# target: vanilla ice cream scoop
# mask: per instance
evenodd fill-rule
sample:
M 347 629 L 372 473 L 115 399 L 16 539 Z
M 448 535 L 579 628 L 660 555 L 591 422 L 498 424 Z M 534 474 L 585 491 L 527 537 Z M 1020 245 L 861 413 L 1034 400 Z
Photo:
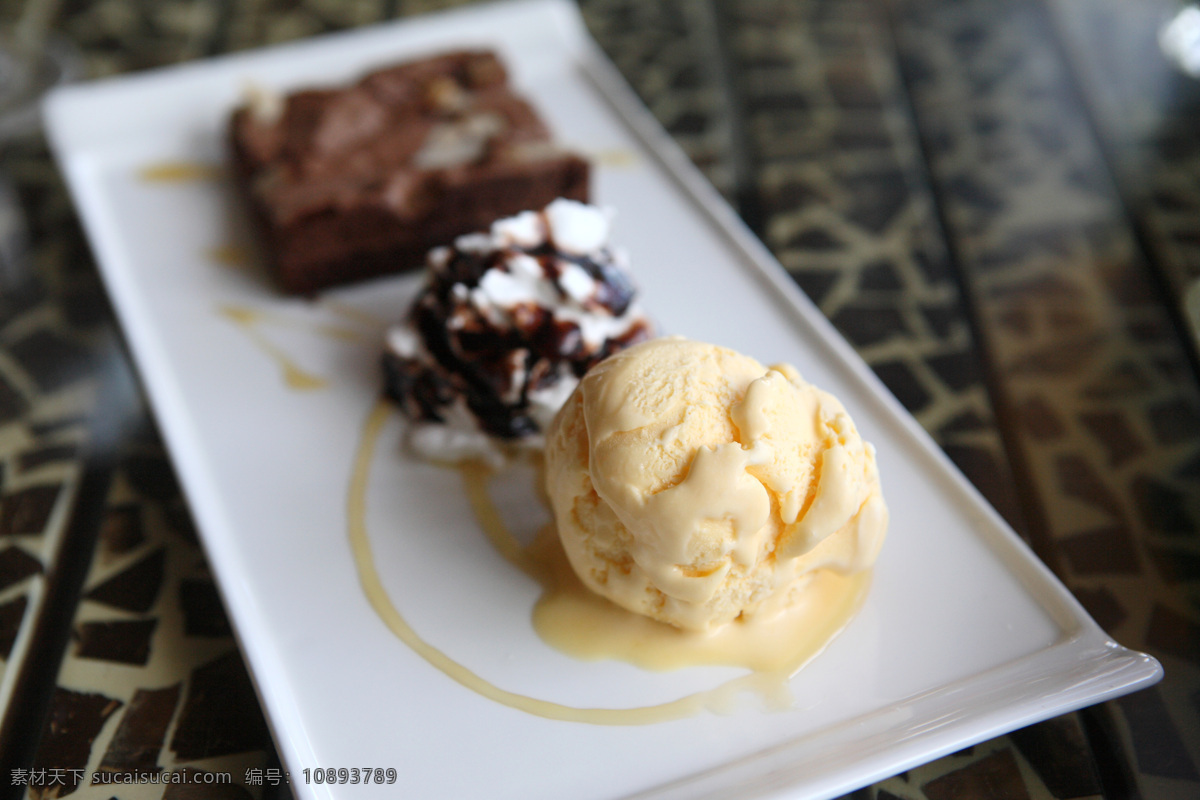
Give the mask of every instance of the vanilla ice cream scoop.
M 547 431 L 546 482 L 561 540 L 573 568 L 585 585 L 626 609 L 690 630 L 710 630 L 736 619 L 784 610 L 817 569 L 857 572 L 872 566 L 886 533 L 888 516 L 881 492 L 873 447 L 863 440 L 839 400 L 809 384 L 789 365 L 766 368 L 754 359 L 717 346 L 671 337 L 638 344 L 599 363 L 585 376 Z

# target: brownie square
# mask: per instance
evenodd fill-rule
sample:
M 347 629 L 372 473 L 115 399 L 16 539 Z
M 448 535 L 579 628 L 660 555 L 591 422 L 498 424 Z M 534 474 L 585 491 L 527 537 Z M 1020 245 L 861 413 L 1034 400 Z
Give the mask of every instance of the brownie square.
M 503 63 L 490 51 L 457 51 L 377 70 L 346 88 L 300 90 L 283 97 L 261 94 L 234 112 L 229 127 L 235 179 L 253 214 L 270 268 L 280 288 L 287 293 L 311 293 L 328 286 L 421 267 L 427 251 L 464 233 L 486 229 L 496 219 L 544 206 L 557 197 L 587 201 L 590 165 L 580 156 L 558 148 L 532 105 L 511 91 Z

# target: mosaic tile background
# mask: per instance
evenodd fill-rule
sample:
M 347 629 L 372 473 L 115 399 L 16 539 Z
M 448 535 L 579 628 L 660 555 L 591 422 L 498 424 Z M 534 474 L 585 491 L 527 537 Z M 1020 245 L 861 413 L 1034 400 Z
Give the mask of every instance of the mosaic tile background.
M 1137 788 L 1146 796 L 1196 796 L 1197 774 L 1196 658 L 1195 533 L 1198 527 L 1197 417 L 1200 401 L 1186 346 L 1139 242 L 1068 62 L 1062 58 L 1047 9 L 1042 3 L 1009 3 L 1001 14 L 989 3 L 959 3 L 951 13 L 935 2 L 897 3 L 897 38 L 934 184 L 975 308 L 996 379 L 993 397 L 1011 437 L 1010 452 L 1033 546 L 1116 639 L 1162 658 L 1170 680 L 1107 709 L 1137 763 Z
M 1053 1 L 1049 6 L 1054 24 L 1078 79 L 1102 144 L 1120 187 L 1137 235 L 1180 304 L 1200 274 L 1200 199 L 1196 179 L 1200 172 L 1200 81 L 1187 75 L 1165 58 L 1135 56 L 1159 49 L 1159 30 L 1184 4 L 1170 0 L 1149 0 L 1133 4 L 1102 0 L 1090 3 Z M 1194 337 L 1200 336 L 1197 296 L 1192 296 L 1190 310 L 1183 311 L 1193 326 Z
M 1197 271 L 1196 84 L 1153 57 L 1153 34 L 1173 3 L 1101 0 L 580 0 L 590 29 L 659 120 L 921 424 L 1118 641 L 1162 659 L 1168 675 L 1161 687 L 988 741 L 855 793 L 860 798 L 1188 798 L 1200 795 L 1200 546 L 1200 392 L 1187 335 L 1178 325 L 1180 294 Z M 22 750 L 37 768 L 230 771 L 237 786 L 194 788 L 43 787 L 13 796 L 98 798 L 271 797 L 287 794 L 270 780 L 278 765 L 161 445 L 145 413 L 123 441 L 107 487 L 99 528 L 88 536 L 79 592 L 57 669 L 39 665 L 48 705 L 42 735 Z M 0 321 L 0 654 L 7 647 L 0 702 L 18 674 L 82 477 L 114 346 L 112 323 L 58 176 L 38 141 L 5 148 L 0 163 L 24 202 L 42 289 L 3 300 Z M 310 0 L 67 1 L 54 27 L 77 45 L 89 75 L 112 75 L 462 3 Z M 32 701 L 20 697 L 7 710 L 6 725 Z M 14 19 L 21 3 L 0 2 L 4 17 Z
M 55 598 L 70 595 L 69 562 L 73 560 L 71 526 L 79 511 L 85 459 L 95 441 L 92 413 L 105 378 L 104 363 L 115 351 L 115 337 L 106 324 L 106 305 L 59 178 L 39 144 L 9 142 L 0 152 L 0 196 L 12 196 L 21 206 L 1 210 L 8 222 L 15 220 L 27 235 L 7 244 L 5 255 L 15 253 L 37 269 L 20 272 L 0 293 L 0 754 L 30 734 L 16 729 L 13 711 L 29 693 L 40 694 L 38 675 L 24 675 L 20 665 L 55 649 L 42 621 L 62 606 Z

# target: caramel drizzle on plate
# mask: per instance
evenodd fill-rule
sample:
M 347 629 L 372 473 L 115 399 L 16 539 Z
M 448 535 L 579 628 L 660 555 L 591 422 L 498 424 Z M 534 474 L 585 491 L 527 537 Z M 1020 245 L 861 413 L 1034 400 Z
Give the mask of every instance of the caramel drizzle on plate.
M 161 184 L 176 184 L 218 179 L 222 174 L 220 166 L 200 162 L 178 161 L 165 161 L 147 165 L 138 170 L 138 176 L 143 182 Z
M 763 640 L 788 651 L 768 669 L 755 669 L 705 691 L 689 694 L 665 703 L 627 708 L 596 708 L 576 707 L 506 690 L 458 662 L 417 633 L 389 597 L 379 575 L 370 542 L 367 507 L 371 470 L 377 444 L 394 409 L 381 400 L 368 413 L 354 460 L 347 500 L 348 538 L 364 593 L 378 616 L 398 638 L 424 660 L 466 688 L 499 703 L 539 717 L 599 725 L 649 725 L 691 716 L 705 710 L 724 714 L 736 708 L 738 697 L 747 691 L 759 695 L 769 709 L 786 709 L 792 705 L 787 680 L 841 631 L 861 605 L 869 582 L 869 575 L 827 576 L 830 581 L 810 605 L 819 610 L 819 630 L 813 631 L 812 607 L 770 629 Z M 529 545 L 522 545 L 505 525 L 487 491 L 493 473 L 480 464 L 468 464 L 461 469 L 466 496 L 485 535 L 511 565 L 540 581 L 544 591 L 533 613 L 535 630 L 551 645 L 579 658 L 622 658 L 652 669 L 672 669 L 693 664 L 740 663 L 745 657 L 710 636 L 689 634 L 617 608 L 586 590 L 571 573 L 552 527 L 546 526 Z M 777 635 L 784 627 L 799 635 L 781 641 Z M 606 619 L 600 636 L 591 623 Z M 736 635 L 732 639 L 734 650 L 746 640 Z M 660 642 L 647 648 L 646 634 Z M 641 659 L 629 657 L 638 650 L 643 652 Z M 679 643 L 690 638 L 693 649 Z M 590 611 L 600 607 L 599 618 Z

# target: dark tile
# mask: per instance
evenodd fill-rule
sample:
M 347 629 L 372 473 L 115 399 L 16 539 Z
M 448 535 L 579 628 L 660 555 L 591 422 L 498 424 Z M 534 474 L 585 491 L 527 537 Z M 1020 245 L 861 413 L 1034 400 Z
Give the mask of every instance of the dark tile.
M 1157 687 L 1153 687 L 1117 699 L 1129 728 L 1139 770 L 1149 775 L 1187 781 L 1200 782 L 1200 772 L 1192 761 L 1177 728 Z
M 1190 248 L 1200 246 L 1200 231 L 1193 227 L 1171 230 L 1169 236 L 1170 240 L 1176 243 Z
M 1193 153 L 1195 145 L 1190 136 L 1181 136 L 1177 130 L 1173 130 L 1165 126 L 1164 128 L 1154 132 L 1149 139 L 1149 143 L 1156 154 L 1165 160 L 1173 162 L 1182 161 Z
M 6 548 L 0 552 L 0 592 L 34 574 L 40 573 L 43 568 L 41 562 L 22 549 L 14 545 Z
M 811 107 L 812 103 L 810 98 L 805 92 L 788 88 L 777 88 L 772 90 L 748 94 L 743 98 L 747 112 L 751 113 L 762 112 L 774 112 L 785 111 L 792 112 L 803 111 Z
M 46 299 L 46 290 L 40 281 L 25 281 L 17 286 L 8 289 L 0 295 L 0 326 L 5 326 L 16 317 L 33 308 Z
M 1200 414 L 1192 402 L 1186 398 L 1175 398 L 1165 402 L 1157 404 L 1148 409 L 1147 418 L 1151 425 L 1157 442 L 1170 445 L 1182 441 L 1190 441 L 1200 435 Z
M 829 198 L 826 193 L 804 181 L 794 179 L 785 181 L 768 189 L 762 189 L 762 196 L 765 210 L 769 213 L 777 213 L 797 210 L 813 204 L 826 204 L 830 202 Z M 769 171 L 769 166 L 763 172 Z
M 165 549 L 159 548 L 124 570 L 91 589 L 84 595 L 89 599 L 117 608 L 133 612 L 146 612 L 151 608 L 162 584 L 165 562 Z
M 1026 306 L 1013 306 L 999 311 L 995 316 L 996 326 L 1000 333 L 1014 334 L 1019 338 L 1028 337 L 1033 331 L 1033 319 L 1032 310 Z
M 1053 335 L 1064 337 L 1087 332 L 1091 324 L 1091 314 L 1089 309 L 1076 306 L 1057 306 L 1045 310 L 1045 319 Z
M 8 422 L 17 418 L 28 409 L 28 403 L 24 396 L 14 388 L 0 374 L 0 423 Z
M 71 285 L 63 287 L 58 298 L 67 322 L 76 329 L 85 329 L 92 328 L 111 319 L 113 315 L 102 287 L 95 281 L 86 281 L 81 284 Z
M 1150 546 L 1150 553 L 1160 575 L 1169 583 L 1177 583 L 1200 580 L 1200 555 L 1185 549 L 1179 548 L 1158 547 Z
M 929 120 L 922 138 L 928 151 L 933 154 L 950 152 L 954 150 L 957 144 L 955 132 L 940 120 Z M 910 70 L 910 75 L 914 83 L 918 82 L 923 78 L 918 74 L 920 70 Z
M 830 290 L 838 281 L 840 276 L 835 272 L 819 270 L 790 271 L 792 278 L 816 305 L 820 305 Z
M 1098 174 L 1099 171 L 1089 165 L 1069 168 L 1065 173 L 1066 184 L 1075 188 L 1100 194 L 1108 189 L 1107 176 Z
M 929 282 L 936 285 L 948 280 L 952 279 L 954 272 L 950 260 L 942 243 L 939 239 L 936 243 L 923 245 L 919 243 L 913 247 L 911 254 L 915 262 Z
M 100 769 L 117 772 L 142 771 L 158 771 L 159 754 L 163 746 L 167 730 L 179 699 L 181 684 L 155 690 L 138 689 L 125 711 L 104 755 Z
M 1039 397 L 1031 397 L 1018 406 L 1018 417 L 1030 435 L 1041 440 L 1051 440 L 1062 436 L 1065 432 L 1065 426 L 1054 407 Z
M 947 303 L 940 305 L 922 305 L 919 310 L 935 336 L 940 339 L 944 339 L 950 336 L 958 326 L 965 323 L 965 317 L 957 303 Z
M 1181 460 L 1171 473 L 1171 477 L 1185 481 L 1193 481 L 1200 477 L 1200 452 L 1191 457 Z
M 1058 224 L 1054 219 L 1048 219 L 1042 227 L 1025 230 L 1018 236 L 1009 237 L 998 243 L 994 267 L 1026 263 L 1032 259 L 1041 258 L 1067 259 L 1072 254 L 1079 236 L 1078 229 Z M 1070 307 L 1061 301 L 1069 299 L 1080 300 L 1084 290 L 1067 275 L 1046 275 L 1042 273 L 1026 282 L 1016 283 L 1013 288 L 1029 300 L 1037 300 L 1049 307 Z
M 1054 798 L 1081 798 L 1094 795 L 1103 795 L 1104 790 L 1098 775 L 1094 758 L 1077 715 L 1065 715 L 1010 733 L 1009 738 L 1040 778 Z
M 1024 126 L 1029 139 L 1043 151 L 1052 154 L 1058 154 L 1066 148 L 1068 140 L 1059 126 L 1055 124 L 1047 124 L 1039 122 L 1027 122 Z
M 826 252 L 843 248 L 844 244 L 827 231 L 819 228 L 808 228 L 797 233 L 781 244 L 784 248 L 812 252 Z
M 78 453 L 78 446 L 71 444 L 54 445 L 23 452 L 18 459 L 18 468 L 22 471 L 29 471 L 45 464 L 60 461 L 67 461 L 75 458 Z
M 957 47 L 966 54 L 969 51 L 974 51 L 978 49 L 980 45 L 987 41 L 988 37 L 985 30 L 979 26 L 968 24 L 955 31 L 953 35 L 952 40 Z
M 9 345 L 9 352 L 33 378 L 43 391 L 52 392 L 86 376 L 89 372 L 92 355 L 86 348 L 52 331 L 40 329 Z
M 870 291 L 874 290 L 891 291 L 902 289 L 904 285 L 897 273 L 894 265 L 889 260 L 878 260 L 863 266 L 860 272 L 858 285 L 861 290 Z
M 1048 375 L 1065 377 L 1079 375 L 1094 358 L 1102 343 L 1098 337 L 1080 337 L 1029 350 L 1013 360 L 1009 366 L 1009 371 L 1017 376 L 1041 376 Z
M 0 536 L 27 535 L 42 534 L 61 490 L 61 485 L 32 486 L 0 498 Z
M 145 542 L 145 535 L 142 527 L 141 510 L 140 505 L 131 503 L 123 505 L 110 507 L 106 513 L 99 534 L 99 549 L 103 560 L 108 560 L 132 551 Z
M 1087 300 L 1080 285 L 1065 275 L 1054 273 L 1036 273 L 1027 278 L 1009 281 L 995 287 L 993 297 L 997 300 L 1014 300 L 1026 305 L 1035 304 L 1040 308 L 1060 308 L 1080 304 Z M 1023 262 L 1040 252 L 1066 257 L 1072 253 L 1075 239 L 1074 233 L 1065 233 L 1052 230 L 1039 233 L 1034 231 L 1015 239 L 1005 239 L 984 254 L 983 258 L 989 261 L 992 269 L 1011 267 L 1014 262 Z
M 839 123 L 830 140 L 831 150 L 858 150 L 867 149 L 890 150 L 894 145 L 894 140 L 883 116 L 869 113 L 853 115 L 853 119 L 846 119 Z
M 1140 344 L 1153 344 L 1162 342 L 1167 339 L 1174 340 L 1174 333 L 1170 331 L 1164 321 L 1156 319 L 1134 319 L 1126 322 L 1125 328 L 1131 339 Z
M 922 789 L 929 800 L 961 800 L 966 797 L 975 800 L 1028 800 L 1029 794 L 1012 750 L 1006 749 L 994 753 L 966 766 L 935 779 L 923 785 Z
M 157 619 L 125 620 L 86 622 L 78 624 L 75 634 L 78 641 L 75 650 L 76 657 L 130 664 L 145 665 L 149 658 L 152 636 L 156 627 Z
M 166 457 L 158 454 L 150 455 L 139 455 L 135 454 L 123 459 L 122 468 L 134 489 L 147 497 L 160 500 L 169 498 L 180 493 L 174 473 Z
M 1152 609 L 1145 635 L 1146 646 L 1200 666 L 1200 625 L 1174 610 L 1159 603 L 1155 603 Z
M 167 500 L 163 505 L 163 516 L 171 531 L 180 536 L 180 538 L 189 543 L 195 545 L 199 544 L 194 521 L 189 508 L 181 496 Z
M 826 84 L 836 104 L 844 108 L 876 107 L 881 105 L 880 96 L 874 84 L 873 77 L 863 62 L 847 62 L 828 63 L 825 68 Z
M 27 423 L 30 433 L 36 438 L 47 437 L 73 427 L 79 427 L 88 424 L 90 418 L 86 416 L 66 416 L 45 420 L 31 421 Z
M 867 180 L 851 181 L 847 188 L 854 198 L 846 214 L 848 220 L 875 234 L 883 234 L 910 201 L 911 195 L 903 173 L 897 171 L 888 173 L 867 175 Z
M 973 410 L 969 410 L 957 415 L 941 426 L 937 432 L 938 436 L 944 437 L 956 434 L 981 431 L 992 427 L 989 421 Z
M 701 134 L 708 130 L 710 123 L 709 117 L 704 113 L 696 111 L 685 111 L 666 122 L 666 126 L 672 135 L 683 136 Z
M 1126 415 L 1119 411 L 1104 411 L 1100 412 L 1084 412 L 1079 415 L 1079 420 L 1095 440 L 1104 447 L 1107 452 L 1109 465 L 1116 467 L 1121 465 L 1145 452 L 1145 446 L 1133 427 L 1129 425 Z
M 704 69 L 700 63 L 682 64 L 672 72 L 671 80 L 672 89 L 694 89 L 703 88 L 705 84 Z
M 1169 353 L 1157 357 L 1151 356 L 1150 361 L 1152 365 L 1162 378 L 1166 379 L 1169 383 L 1187 385 L 1191 383 L 1196 377 L 1185 359 L 1178 357 L 1178 353 Z
M 881 342 L 896 336 L 902 336 L 908 333 L 904 319 L 897 309 L 886 307 L 875 307 L 848 305 L 835 313 L 832 321 L 839 331 L 858 347 L 864 347 Z
M 1128 530 L 1121 526 L 1110 526 L 1104 528 L 1081 532 L 1064 538 L 1059 545 L 1075 572 L 1082 576 L 1109 575 L 1138 575 L 1142 567 L 1136 546 Z
M 185 633 L 190 636 L 214 637 L 231 635 L 231 630 L 220 597 L 212 581 L 205 579 L 183 579 L 179 586 L 179 599 L 184 618 Z
M 125 461 L 135 455 L 142 457 L 162 457 L 163 444 L 159 430 L 153 417 L 149 415 L 142 415 L 130 422 L 131 428 L 128 438 L 129 446 L 124 455 Z
M 1093 507 L 1105 511 L 1115 522 L 1122 519 L 1122 506 L 1118 497 L 1083 457 L 1073 454 L 1059 456 L 1054 462 L 1061 490 L 1067 495 L 1082 501 Z
M 972 350 L 944 354 L 930 357 L 926 359 L 927 363 L 944 383 L 954 391 L 960 392 L 971 386 L 980 382 L 982 377 L 979 365 L 978 355 Z
M 994 213 L 1003 209 L 1003 199 L 983 183 L 969 176 L 956 176 L 946 182 L 945 188 L 954 201 L 981 212 Z
M 1160 308 L 1161 301 L 1156 290 L 1147 279 L 1148 267 L 1143 263 L 1139 262 L 1099 271 L 1099 276 L 1106 280 L 1109 287 L 1109 296 L 1126 308 Z
M 1140 365 L 1130 362 L 1124 362 L 1111 365 L 1098 377 L 1088 382 L 1083 391 L 1084 396 L 1102 400 L 1114 400 L 1130 397 L 1142 397 L 1154 388 L 1156 382 Z
M 1107 587 L 1092 588 L 1072 587 L 1072 592 L 1100 627 L 1109 632 L 1116 630 L 1126 619 L 1128 615 L 1115 595 Z
M 926 407 L 931 400 L 931 396 L 907 364 L 901 361 L 892 361 L 872 365 L 873 370 L 906 409 L 915 413 Z
M 204 777 L 192 775 L 188 778 L 186 782 L 182 781 L 169 783 L 162 796 L 162 800 L 252 800 L 253 796 L 246 788 L 236 783 L 226 783 L 208 782 Z M 187 769 L 183 772 L 195 773 L 202 771 Z
M 27 599 L 23 594 L 1 605 L 0 606 L 0 659 L 7 660 L 11 654 L 12 648 L 21 629 L 27 606 Z
M 1194 195 L 1183 193 L 1172 187 L 1157 187 L 1150 193 L 1150 199 L 1153 205 L 1164 211 L 1187 211 L 1197 208 L 1197 199 Z
M 108 717 L 122 705 L 120 700 L 95 693 L 77 692 L 57 687 L 53 695 L 49 717 L 43 730 L 34 761 L 34 769 L 56 769 L 65 771 L 67 786 L 46 787 L 51 791 L 60 791 L 63 795 L 75 789 L 74 778 L 82 773 L 90 758 L 93 743 Z
M 1022 527 L 1020 509 L 1015 494 L 1009 470 L 996 454 L 984 447 L 951 443 L 944 443 L 942 447 L 944 451 L 970 481 L 1005 519 L 1019 532 Z
M 1192 536 L 1197 529 L 1187 509 L 1188 498 L 1186 494 L 1150 476 L 1136 476 L 1131 483 L 1135 505 L 1139 516 L 1148 528 L 1156 533 L 1185 536 Z
M 192 674 L 184 707 L 171 740 L 171 748 L 179 759 L 190 760 L 263 749 L 269 746 L 269 735 L 255 694 L 242 662 L 236 651 L 232 651 L 196 669 Z

